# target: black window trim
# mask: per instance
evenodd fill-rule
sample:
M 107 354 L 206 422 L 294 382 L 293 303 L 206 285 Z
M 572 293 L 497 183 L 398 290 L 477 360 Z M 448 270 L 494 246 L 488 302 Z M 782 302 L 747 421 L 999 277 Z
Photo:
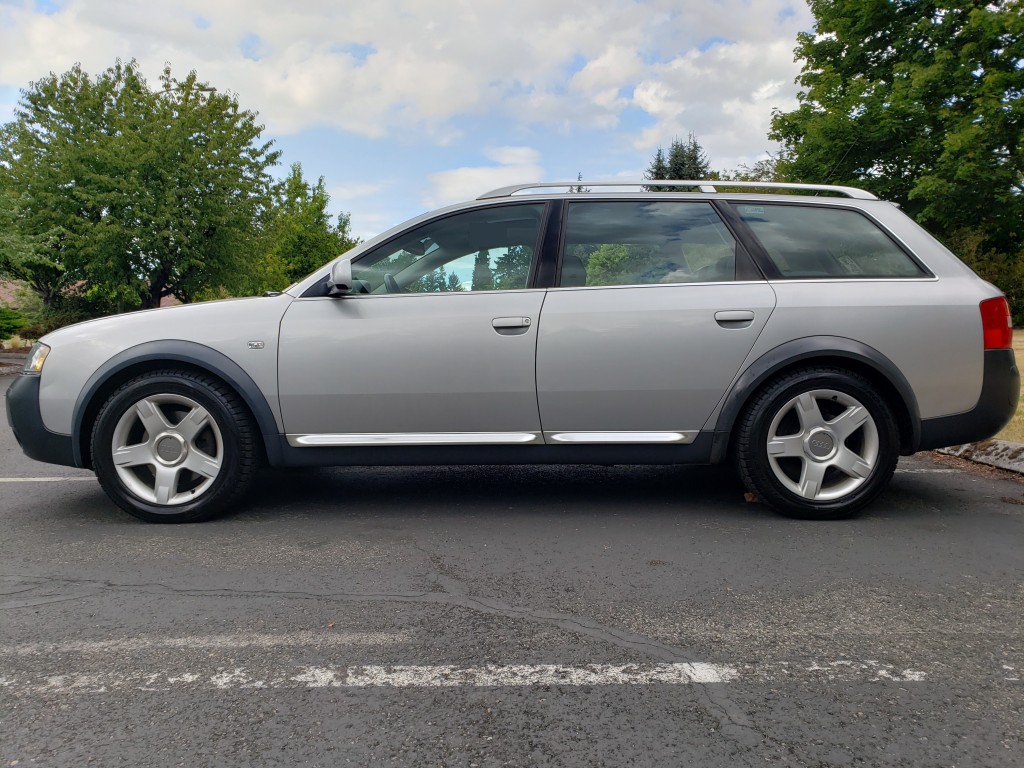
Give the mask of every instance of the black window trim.
M 734 206 L 739 205 L 750 205 L 753 201 L 730 197 L 717 200 L 725 214 L 734 222 L 738 232 L 749 245 L 751 253 L 761 270 L 770 281 L 829 281 L 912 280 L 935 279 L 934 273 L 904 244 L 889 231 L 881 222 L 859 207 L 848 205 L 820 203 L 810 203 L 805 200 L 781 201 L 756 201 L 758 206 L 780 206 L 810 208 L 814 209 L 821 208 L 855 212 L 869 221 L 921 270 L 921 274 L 913 276 L 825 276 L 787 276 L 781 272 L 748 223 L 744 221 Z

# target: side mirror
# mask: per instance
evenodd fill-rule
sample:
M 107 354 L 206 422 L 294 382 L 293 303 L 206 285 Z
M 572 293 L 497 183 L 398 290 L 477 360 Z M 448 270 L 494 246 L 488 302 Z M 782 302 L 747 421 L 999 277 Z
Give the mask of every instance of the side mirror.
M 339 296 L 349 294 L 352 290 L 353 282 L 351 260 L 347 258 L 342 258 L 337 261 L 332 268 L 329 281 L 329 294 L 332 296 Z

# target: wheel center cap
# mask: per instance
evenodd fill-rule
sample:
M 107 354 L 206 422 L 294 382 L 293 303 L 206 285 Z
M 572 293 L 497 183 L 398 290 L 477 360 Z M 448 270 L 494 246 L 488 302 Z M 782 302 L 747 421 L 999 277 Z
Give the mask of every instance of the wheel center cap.
M 169 434 L 163 436 L 158 439 L 155 446 L 157 458 L 162 462 L 166 464 L 174 464 L 182 460 L 186 451 L 185 443 L 180 436 Z
M 817 431 L 811 433 L 808 437 L 805 444 L 808 452 L 811 456 L 817 459 L 825 459 L 831 456 L 835 450 L 836 445 L 835 438 L 829 433 L 825 431 Z

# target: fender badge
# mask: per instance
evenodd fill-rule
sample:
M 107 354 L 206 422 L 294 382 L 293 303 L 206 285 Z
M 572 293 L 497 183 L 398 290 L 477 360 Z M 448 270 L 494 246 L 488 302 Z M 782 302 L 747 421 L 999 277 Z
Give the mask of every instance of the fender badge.
M 264 349 L 265 345 L 263 341 L 248 341 L 248 348 L 251 350 L 259 350 Z

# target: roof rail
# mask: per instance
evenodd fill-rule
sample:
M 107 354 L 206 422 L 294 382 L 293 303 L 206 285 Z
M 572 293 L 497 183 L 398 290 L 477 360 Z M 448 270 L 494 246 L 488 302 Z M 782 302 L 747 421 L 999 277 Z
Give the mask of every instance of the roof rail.
M 677 187 L 712 194 L 717 193 L 719 187 L 761 189 L 786 189 L 813 192 L 831 192 L 855 199 L 870 200 L 878 200 L 874 194 L 858 188 L 844 186 L 774 182 L 669 180 L 615 181 L 600 181 L 594 182 L 576 180 L 568 182 L 547 182 L 512 185 L 496 189 L 479 196 L 477 200 L 483 200 L 509 197 L 524 190 L 546 188 L 566 188 L 570 190 L 576 187 Z

